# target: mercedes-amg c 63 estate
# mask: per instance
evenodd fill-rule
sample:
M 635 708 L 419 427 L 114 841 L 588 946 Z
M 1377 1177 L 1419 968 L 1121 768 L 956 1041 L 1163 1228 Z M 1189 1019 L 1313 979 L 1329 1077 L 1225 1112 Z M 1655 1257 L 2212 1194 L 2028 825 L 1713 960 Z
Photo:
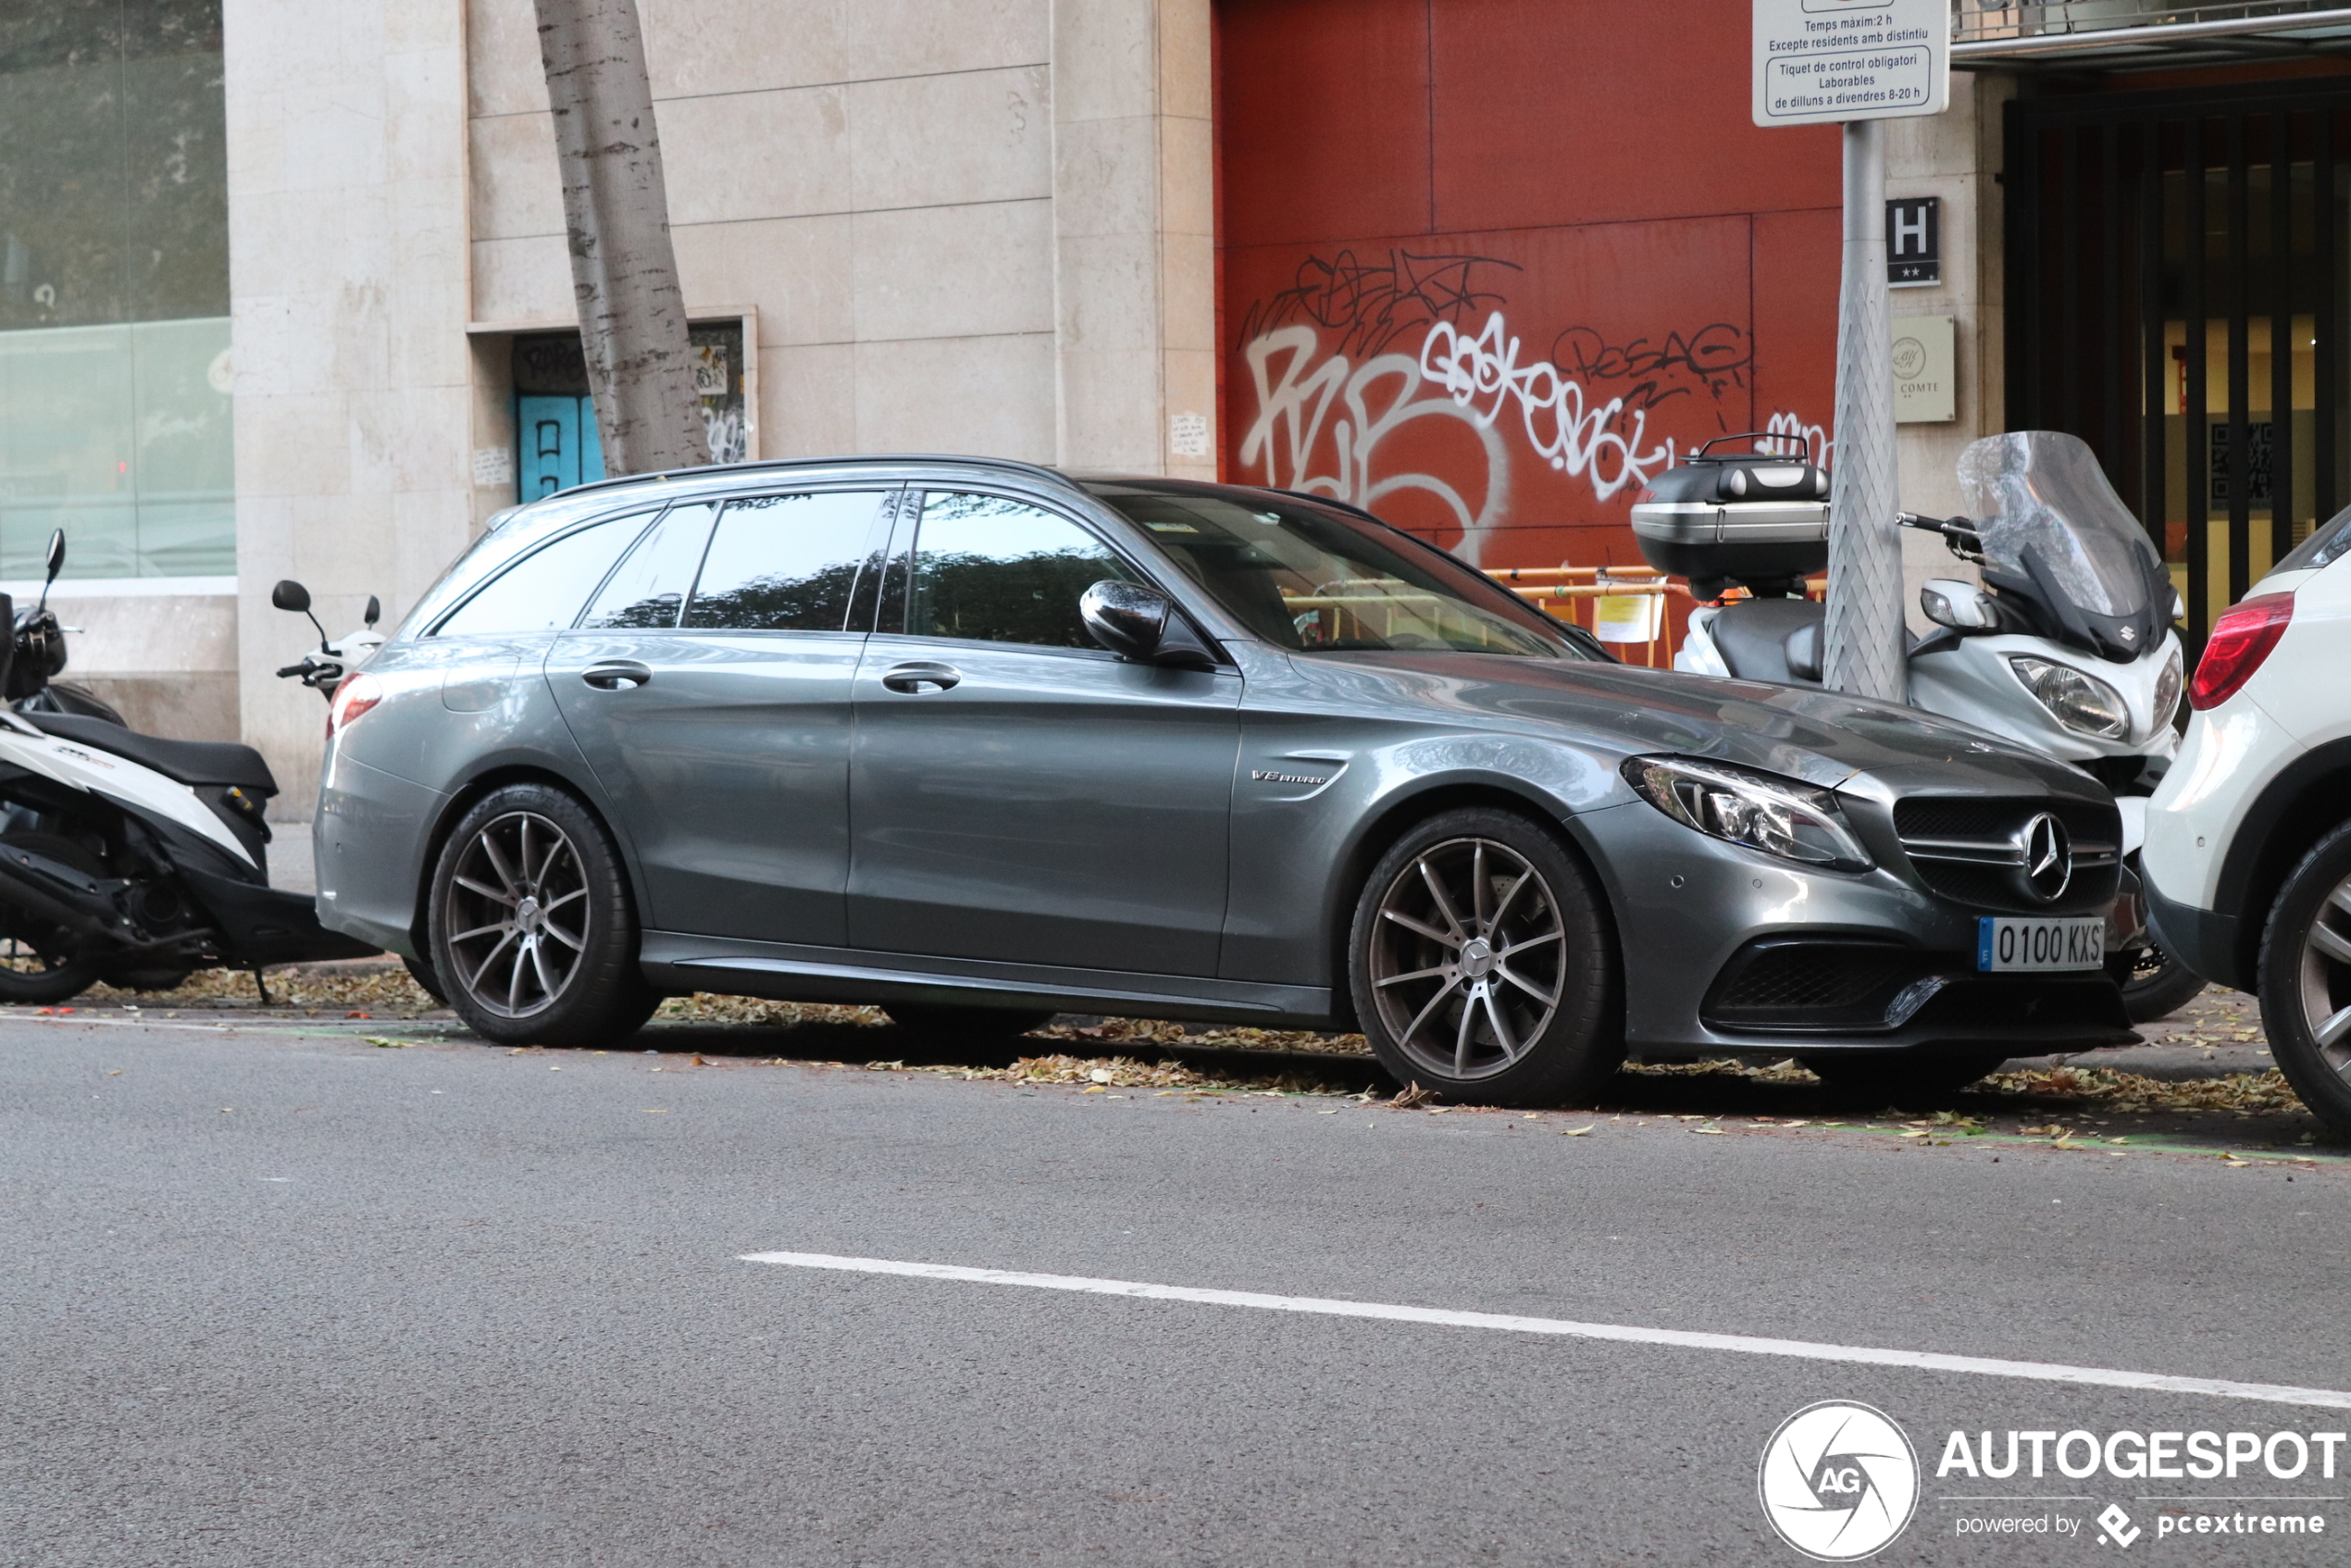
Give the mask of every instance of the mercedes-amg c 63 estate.
M 1083 479 L 1012 462 L 903 457 L 749 465 L 584 486 L 504 514 L 334 696 L 316 843 L 324 922 L 412 958 L 475 1030 L 498 1040 L 604 1044 L 629 1035 L 668 991 L 879 1004 L 911 1026 L 1009 1036 L 1059 1010 L 1363 1030 L 1392 1074 L 1462 1099 L 1553 1103 L 1591 1090 L 1625 1058 L 1767 1051 L 1845 1077 L 1961 1083 L 2008 1056 L 2129 1039 L 2117 993 L 2097 965 L 2120 874 L 2118 811 L 2095 780 L 2045 757 L 1895 706 L 1779 687 L 1626 667 L 1447 554 L 1344 504 L 1277 492 L 1155 479 Z

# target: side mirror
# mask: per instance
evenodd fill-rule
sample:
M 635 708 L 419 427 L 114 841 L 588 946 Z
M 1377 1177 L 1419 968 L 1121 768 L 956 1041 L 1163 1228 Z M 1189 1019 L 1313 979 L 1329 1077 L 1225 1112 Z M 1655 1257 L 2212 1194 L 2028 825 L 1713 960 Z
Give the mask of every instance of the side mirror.
M 372 629 L 380 618 L 381 609 L 379 598 L 371 594 L 367 603 L 363 617 L 364 625 Z
M 295 613 L 307 613 L 311 607 L 311 601 L 306 590 L 301 583 L 292 579 L 280 579 L 272 589 L 271 603 L 276 609 Z
M 53 581 L 58 575 L 66 562 L 67 551 L 65 535 L 61 528 L 54 529 L 48 542 L 45 557 L 47 579 Z
M 1920 606 L 1926 618 L 1937 625 L 1959 631 L 1984 630 L 1997 627 L 1999 619 L 1997 605 L 1982 587 L 1958 579 L 1928 579 L 1920 590 Z
M 1162 591 L 1147 585 L 1113 579 L 1098 580 L 1081 594 L 1079 608 L 1082 621 L 1094 641 L 1121 657 L 1138 663 L 1200 669 L 1213 668 L 1217 660 Z

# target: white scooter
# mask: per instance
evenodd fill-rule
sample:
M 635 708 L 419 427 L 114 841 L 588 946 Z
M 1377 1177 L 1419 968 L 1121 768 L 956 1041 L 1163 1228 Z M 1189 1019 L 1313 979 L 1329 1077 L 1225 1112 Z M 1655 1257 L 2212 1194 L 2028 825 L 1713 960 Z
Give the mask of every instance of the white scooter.
M 1957 556 L 1979 567 L 1983 584 L 1944 578 L 1922 585 L 1920 607 L 1938 629 L 1908 647 L 1909 701 L 1915 706 L 2033 746 L 2091 772 L 2115 793 L 2122 811 L 2126 865 L 2134 873 L 2149 795 L 2176 753 L 2184 664 L 2171 624 L 2181 606 L 2159 554 L 2108 484 L 2088 447 L 2071 435 L 2035 430 L 1984 438 L 1962 452 L 1959 478 L 1978 520 L 1901 515 L 1902 526 L 1937 533 Z M 1678 669 L 1809 686 L 1822 683 L 1825 606 L 1801 598 L 1800 576 L 1825 564 L 1827 475 L 1807 463 L 1764 453 L 1715 458 L 1701 457 L 1659 478 L 1635 513 L 1635 528 L 1653 566 L 1691 577 L 1694 593 L 1714 599 L 1737 583 L 1755 596 L 1693 611 Z M 2203 979 L 2139 936 L 2145 912 L 2133 903 L 2116 923 L 2124 945 L 2109 963 L 2133 1020 L 2145 1023 L 2171 1014 L 2202 989 Z M 2136 874 L 2125 878 L 2126 894 L 2139 899 Z
M 13 631 L 0 653 L 0 1002 L 55 1003 L 102 981 L 135 989 L 168 989 L 199 966 L 221 965 L 260 972 L 266 965 L 371 955 L 375 950 L 319 926 L 309 898 L 267 885 L 266 805 L 278 790 L 263 757 L 244 745 L 173 740 L 135 732 L 94 698 L 54 680 L 67 665 L 66 629 L 45 607 L 46 585 L 39 606 L 20 616 L 0 593 L 0 621 Z M 62 530 L 49 541 L 48 579 L 53 583 L 66 557 Z

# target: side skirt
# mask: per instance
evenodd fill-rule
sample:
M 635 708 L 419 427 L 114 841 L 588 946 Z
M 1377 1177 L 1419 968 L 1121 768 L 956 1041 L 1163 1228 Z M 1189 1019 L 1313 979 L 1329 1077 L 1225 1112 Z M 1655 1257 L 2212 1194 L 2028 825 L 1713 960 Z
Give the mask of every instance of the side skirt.
M 899 1002 L 1028 1008 L 1303 1027 L 1333 1027 L 1330 989 L 1188 977 L 1064 968 L 786 944 L 649 930 L 642 934 L 641 953 L 643 975 L 656 989 L 676 992 L 703 990 L 782 1001 L 860 1004 Z

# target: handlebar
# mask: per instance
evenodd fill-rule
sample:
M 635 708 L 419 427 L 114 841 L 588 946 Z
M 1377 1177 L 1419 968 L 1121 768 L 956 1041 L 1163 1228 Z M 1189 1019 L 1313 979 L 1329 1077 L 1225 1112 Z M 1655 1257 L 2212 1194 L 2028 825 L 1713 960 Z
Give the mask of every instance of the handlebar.
M 1939 518 L 1913 513 L 1902 512 L 1897 514 L 1897 526 L 1938 534 L 1955 556 L 1962 560 L 1980 564 L 1982 559 L 1982 542 L 1975 524 L 1965 516 Z

